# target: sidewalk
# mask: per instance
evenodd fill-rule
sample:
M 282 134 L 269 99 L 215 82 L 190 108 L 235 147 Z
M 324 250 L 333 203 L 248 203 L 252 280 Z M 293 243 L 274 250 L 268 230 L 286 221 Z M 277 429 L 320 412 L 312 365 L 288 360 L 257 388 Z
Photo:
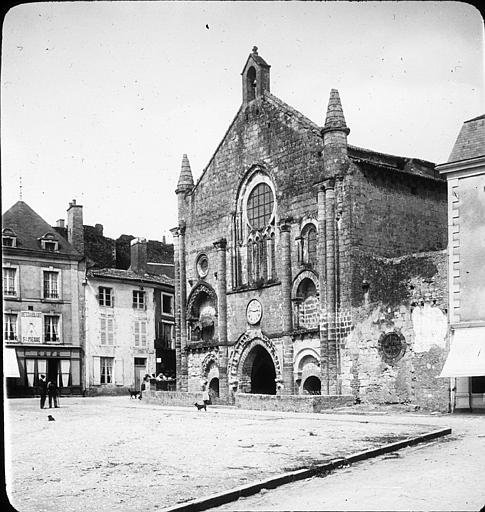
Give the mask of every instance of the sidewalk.
M 430 416 L 396 413 L 381 415 L 279 413 L 241 410 L 221 407 L 209 407 L 207 412 L 181 407 L 160 407 L 123 397 L 62 398 L 61 408 L 53 410 L 54 422 L 47 421 L 48 410 L 39 410 L 37 399 L 6 400 L 6 448 L 8 493 L 14 506 L 20 511 L 82 511 L 101 510 L 122 511 L 162 509 L 259 480 L 313 465 L 449 426 L 451 416 Z
M 336 470 L 322 478 L 311 478 L 270 490 L 265 490 L 249 497 L 244 498 L 210 510 L 214 511 L 314 511 L 427 511 L 431 512 L 446 511 L 474 511 L 485 510 L 485 485 L 484 480 L 485 458 L 485 416 L 455 415 L 445 419 L 453 428 L 453 434 L 442 439 L 408 448 Z

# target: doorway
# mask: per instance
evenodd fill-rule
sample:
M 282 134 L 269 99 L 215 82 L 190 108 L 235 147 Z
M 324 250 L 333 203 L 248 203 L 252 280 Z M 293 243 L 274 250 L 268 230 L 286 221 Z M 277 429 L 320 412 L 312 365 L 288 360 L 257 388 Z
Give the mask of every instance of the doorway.
M 243 370 L 242 380 L 245 384 L 242 392 L 249 392 L 255 394 L 267 394 L 276 395 L 276 370 L 271 356 L 267 350 L 261 345 L 256 345 L 249 353 L 244 363 Z
M 144 378 L 147 372 L 146 367 L 146 358 L 134 358 L 134 382 L 135 390 L 141 390 L 141 386 Z
M 309 376 L 304 382 L 303 386 L 303 390 L 304 394 L 315 395 L 321 395 L 321 382 L 319 378 L 315 376 Z
M 49 358 L 47 360 L 47 373 L 46 378 L 48 383 L 51 379 L 52 380 L 56 383 L 57 386 L 59 386 L 59 359 Z
M 219 396 L 219 379 L 215 377 L 210 380 L 209 385 L 209 390 L 208 390 L 211 400 L 214 398 L 218 398 Z

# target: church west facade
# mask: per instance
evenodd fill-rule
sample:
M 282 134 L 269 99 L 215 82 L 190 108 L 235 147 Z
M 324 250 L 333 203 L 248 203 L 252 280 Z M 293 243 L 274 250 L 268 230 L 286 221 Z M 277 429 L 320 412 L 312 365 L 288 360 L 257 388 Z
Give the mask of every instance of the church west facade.
M 175 245 L 176 352 L 178 391 L 198 392 L 206 382 L 213 397 L 230 403 L 239 395 L 307 395 L 344 396 L 355 402 L 415 403 L 422 407 L 445 409 L 448 402 L 448 384 L 437 378 L 447 354 L 446 317 L 446 184 L 431 162 L 379 153 L 347 144 L 349 132 L 338 91 L 332 89 L 323 126 L 314 123 L 270 93 L 270 67 L 254 48 L 242 71 L 242 105 L 198 181 L 194 182 L 189 160 L 184 154 L 177 190 L 179 223 L 173 230 Z

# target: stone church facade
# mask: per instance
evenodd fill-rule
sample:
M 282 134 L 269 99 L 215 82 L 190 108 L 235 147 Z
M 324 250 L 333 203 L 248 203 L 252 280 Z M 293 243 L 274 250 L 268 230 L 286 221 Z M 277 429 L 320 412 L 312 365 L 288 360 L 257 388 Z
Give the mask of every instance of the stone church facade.
M 254 48 L 242 71 L 242 105 L 196 184 L 188 160 L 184 154 L 177 190 L 178 226 L 172 230 L 175 244 L 177 391 L 199 392 L 205 382 L 218 400 L 231 403 L 238 394 L 349 396 L 356 402 L 415 403 L 425 407 L 445 409 L 448 397 L 447 383 L 437 378 L 446 355 L 446 278 L 447 208 L 446 185 L 432 163 L 417 159 L 387 155 L 347 144 L 348 129 L 338 91 L 332 89 L 323 128 L 270 93 L 270 67 Z

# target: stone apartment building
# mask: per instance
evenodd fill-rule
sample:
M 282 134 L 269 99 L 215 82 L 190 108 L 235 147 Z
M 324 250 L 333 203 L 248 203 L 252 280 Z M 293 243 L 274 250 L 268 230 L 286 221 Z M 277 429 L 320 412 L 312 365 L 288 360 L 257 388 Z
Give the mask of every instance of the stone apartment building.
M 172 230 L 175 242 L 176 338 L 178 391 L 198 392 L 206 381 L 212 394 L 223 401 L 243 400 L 258 395 L 341 397 L 350 402 L 409 403 L 428 408 L 447 409 L 449 386 L 439 375 L 446 355 L 446 208 L 446 184 L 430 161 L 384 154 L 351 145 L 346 141 L 349 133 L 338 92 L 332 89 L 323 128 L 270 93 L 270 67 L 254 47 L 242 70 L 242 104 L 196 184 L 188 160 L 184 154 L 177 190 L 178 226 Z
M 452 398 L 452 406 L 459 411 L 485 410 L 485 214 L 485 114 L 464 122 L 447 162 L 437 167 L 447 179 L 448 189 L 449 271 L 449 295 L 450 351 L 441 376 L 451 378 Z
M 83 282 L 85 274 L 82 240 L 76 237 L 76 226 L 80 219 L 79 214 L 80 207 L 74 202 L 70 204 L 67 213 L 69 226 L 74 227 L 68 231 L 67 239 L 62 236 L 23 201 L 17 201 L 2 217 L 3 289 L 3 327 L 5 360 L 10 362 L 6 376 L 7 396 L 31 396 L 36 394 L 39 375 L 44 374 L 50 379 L 54 379 L 62 389 L 62 394 L 79 394 L 83 387 L 84 301 Z
M 173 267 L 172 246 L 163 242 L 140 240 L 124 234 L 117 241 L 103 236 L 103 227 L 99 223 L 94 227 L 83 225 L 83 207 L 72 200 L 67 211 L 67 224 L 61 218 L 53 228 L 25 203 L 20 200 L 2 216 L 3 288 L 3 326 L 8 396 L 30 396 L 36 394 L 39 375 L 44 374 L 56 380 L 63 394 L 127 392 L 127 388 L 139 387 L 139 378 L 149 372 L 175 374 Z
M 147 243 L 145 239 L 134 238 L 131 242 L 131 264 L 128 269 L 106 268 L 93 268 L 87 271 L 85 287 L 86 293 L 86 348 L 85 353 L 86 367 L 86 392 L 91 395 L 100 394 L 125 394 L 130 389 L 140 389 L 144 375 L 163 372 L 167 374 L 175 373 L 174 310 L 173 280 L 165 275 L 150 272 L 147 260 Z

